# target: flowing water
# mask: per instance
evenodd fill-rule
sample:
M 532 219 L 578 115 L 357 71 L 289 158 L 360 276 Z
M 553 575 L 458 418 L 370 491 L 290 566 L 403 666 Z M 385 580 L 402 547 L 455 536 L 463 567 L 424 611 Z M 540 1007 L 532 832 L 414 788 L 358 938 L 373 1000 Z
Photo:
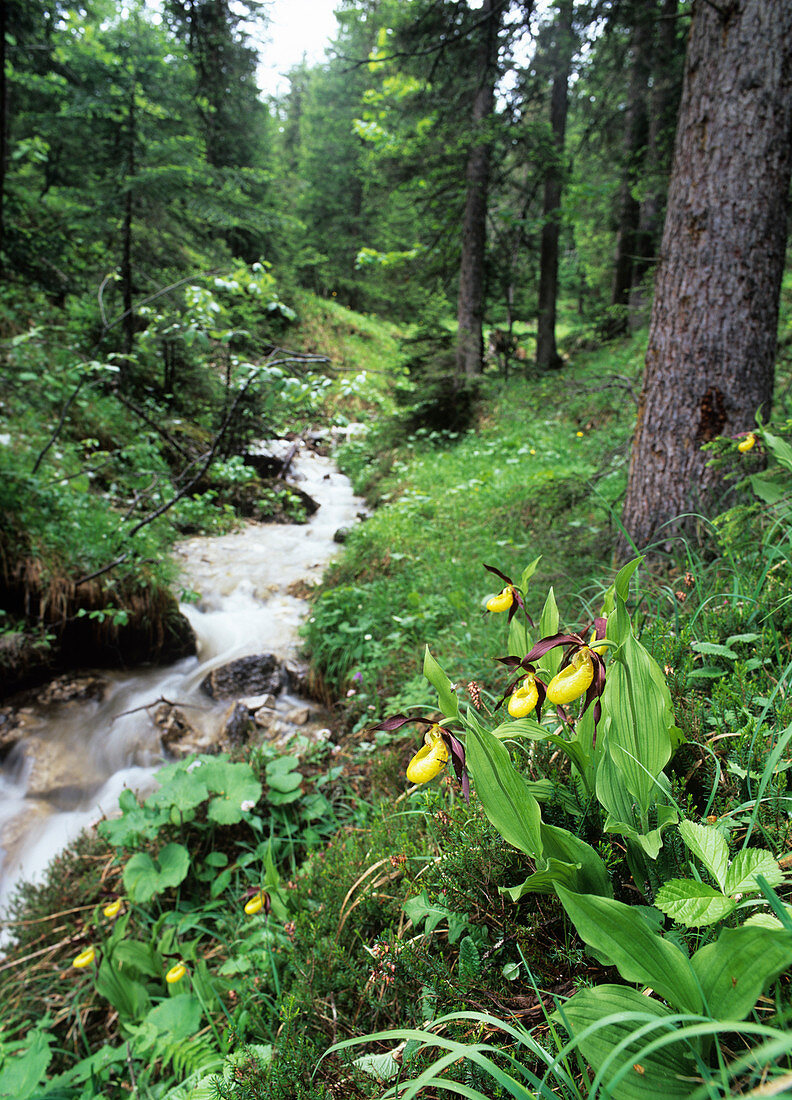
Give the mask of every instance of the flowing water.
M 306 450 L 296 456 L 290 469 L 303 487 L 321 506 L 305 525 L 251 525 L 227 536 L 191 538 L 177 547 L 184 589 L 198 593 L 198 601 L 181 607 L 196 633 L 198 653 L 171 666 L 128 673 L 100 674 L 106 685 L 102 697 L 27 708 L 23 711 L 24 735 L 7 756 L 0 776 L 0 912 L 18 881 L 39 879 L 50 860 L 84 829 L 117 808 L 118 795 L 125 786 L 141 791 L 153 785 L 152 774 L 162 762 L 161 729 L 153 722 L 154 704 L 161 699 L 176 703 L 203 737 L 217 736 L 232 700 L 212 701 L 198 687 L 209 671 L 239 657 L 269 652 L 284 660 L 295 654 L 300 623 L 306 612 L 306 602 L 289 592 L 297 581 L 316 582 L 337 547 L 332 538 L 338 529 L 352 525 L 362 504 L 330 460 Z M 305 702 L 285 692 L 276 698 L 277 730 L 287 730 L 297 708 L 305 721 Z

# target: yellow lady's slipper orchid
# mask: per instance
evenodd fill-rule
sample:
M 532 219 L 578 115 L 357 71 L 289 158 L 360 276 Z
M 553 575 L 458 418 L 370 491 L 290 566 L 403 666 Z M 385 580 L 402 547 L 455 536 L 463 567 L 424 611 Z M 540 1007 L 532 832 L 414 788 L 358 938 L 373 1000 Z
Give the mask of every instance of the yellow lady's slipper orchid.
M 95 950 L 92 946 L 85 949 L 73 959 L 72 964 L 73 968 L 81 969 L 89 967 L 95 961 Z
M 538 700 L 538 691 L 535 681 L 535 677 L 531 674 L 525 678 L 520 686 L 510 695 L 507 709 L 509 714 L 515 718 L 525 717 L 535 710 Z
M 575 653 L 569 665 L 560 671 L 551 681 L 547 688 L 547 699 L 557 705 L 573 702 L 585 694 L 590 686 L 594 678 L 594 667 L 589 649 L 584 646 Z
M 740 453 L 747 453 L 756 445 L 756 437 L 754 433 L 748 433 L 748 435 L 739 443 L 737 448 Z
M 597 641 L 597 634 L 596 629 L 592 632 L 589 642 L 589 648 L 595 653 L 602 656 L 607 652 L 608 646 L 604 644 L 597 645 L 593 644 Z
M 244 912 L 248 915 L 254 915 L 260 911 L 264 904 L 264 900 L 261 891 L 260 891 L 250 899 L 244 906 Z
M 169 969 L 165 976 L 165 981 L 169 984 L 173 984 L 177 983 L 183 979 L 187 973 L 186 965 L 182 962 L 179 962 Z
M 422 784 L 430 781 L 444 768 L 449 758 L 449 753 L 440 731 L 440 727 L 436 723 L 428 729 L 424 737 L 424 744 L 411 760 L 406 771 L 407 778 L 411 783 Z
M 110 919 L 114 919 L 119 913 L 121 909 L 122 903 L 121 899 L 117 899 L 117 900 L 108 904 L 103 910 L 103 915 Z
M 486 610 L 497 613 L 510 610 L 514 602 L 514 596 L 513 587 L 510 585 L 503 589 L 501 593 L 490 598 L 486 603 Z

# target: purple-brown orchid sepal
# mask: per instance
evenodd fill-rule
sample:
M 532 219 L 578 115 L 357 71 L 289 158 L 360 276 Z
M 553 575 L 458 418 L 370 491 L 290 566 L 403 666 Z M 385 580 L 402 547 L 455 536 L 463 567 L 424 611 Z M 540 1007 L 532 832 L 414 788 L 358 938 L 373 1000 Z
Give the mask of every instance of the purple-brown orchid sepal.
M 541 721 L 542 709 L 546 699 L 547 685 L 539 678 L 535 666 L 528 661 L 527 657 L 521 659 L 514 656 L 509 656 L 495 659 L 513 669 L 519 668 L 522 670 L 518 676 L 507 685 L 501 698 L 495 706 L 495 710 L 499 709 L 516 690 L 523 681 L 526 673 L 532 674 L 537 692 L 537 699 L 536 708 L 537 720 Z
M 394 731 L 409 723 L 413 722 L 431 729 L 435 728 L 439 733 L 449 753 L 457 779 L 460 783 L 463 796 L 469 804 L 469 777 L 466 767 L 465 748 L 461 741 L 451 732 L 437 723 L 430 720 L 401 714 L 396 714 L 385 719 L 373 727 L 373 730 Z
M 582 716 L 595 699 L 594 715 L 595 737 L 597 725 L 601 716 L 601 698 L 605 684 L 605 667 L 603 658 L 596 648 L 592 648 L 579 633 L 558 633 L 539 640 L 523 660 L 527 662 L 537 661 L 553 648 L 564 646 L 566 650 L 559 670 L 559 674 L 569 667 L 576 655 L 585 653 L 591 661 L 593 668 L 592 680 L 585 692 L 584 701 L 580 712 Z M 596 618 L 594 624 L 594 634 L 592 643 L 605 638 L 606 622 L 605 618 Z M 552 689 L 553 680 L 547 688 Z
M 484 563 L 484 568 L 491 572 L 505 582 L 507 587 L 511 591 L 512 602 L 508 610 L 508 617 L 507 621 L 509 624 L 516 613 L 518 606 L 524 613 L 529 623 L 533 627 L 534 623 L 527 611 L 521 592 L 513 580 L 497 568 Z

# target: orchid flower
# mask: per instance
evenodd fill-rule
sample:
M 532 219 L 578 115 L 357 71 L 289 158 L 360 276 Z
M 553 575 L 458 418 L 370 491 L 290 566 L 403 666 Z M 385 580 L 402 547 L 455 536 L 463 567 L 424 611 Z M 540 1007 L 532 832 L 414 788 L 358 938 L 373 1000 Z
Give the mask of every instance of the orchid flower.
M 79 969 L 83 969 L 88 967 L 94 962 L 96 953 L 93 946 L 89 946 L 77 955 L 72 962 L 72 967 Z
M 427 727 L 424 737 L 424 743 L 411 759 L 406 772 L 409 781 L 417 784 L 426 783 L 436 776 L 446 765 L 450 756 L 457 779 L 460 783 L 463 796 L 469 803 L 469 779 L 466 767 L 464 745 L 454 734 L 437 723 L 424 719 L 398 714 L 385 719 L 373 728 L 377 730 L 393 731 L 410 722 L 414 722 Z
M 165 975 L 165 979 L 166 983 L 171 984 L 177 983 L 183 979 L 187 973 L 186 965 L 180 961 L 169 969 Z
M 600 650 L 605 647 L 590 645 L 605 638 L 606 618 L 596 618 L 594 624 L 594 630 L 589 643 L 579 634 L 571 633 L 567 634 L 559 633 L 539 640 L 521 662 L 524 668 L 541 659 L 550 650 L 559 646 L 567 647 L 560 670 L 547 686 L 547 699 L 559 707 L 585 696 L 581 716 L 596 698 L 594 713 L 595 729 L 601 714 L 600 698 L 605 686 L 605 666 Z
M 518 607 L 524 611 L 529 622 L 534 625 L 527 612 L 522 595 L 519 589 L 509 577 L 496 568 L 485 564 L 483 567 L 506 582 L 506 587 L 498 594 L 491 597 L 486 603 L 486 610 L 495 613 L 508 611 L 508 622 L 510 623 Z

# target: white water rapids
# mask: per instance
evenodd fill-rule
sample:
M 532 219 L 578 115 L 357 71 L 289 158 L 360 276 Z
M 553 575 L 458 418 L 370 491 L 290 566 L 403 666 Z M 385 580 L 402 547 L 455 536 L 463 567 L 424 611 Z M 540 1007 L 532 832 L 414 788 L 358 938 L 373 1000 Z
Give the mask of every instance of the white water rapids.
M 184 588 L 199 593 L 198 602 L 181 606 L 197 637 L 198 653 L 171 666 L 128 673 L 101 673 L 107 684 L 103 697 L 25 708 L 23 737 L 10 752 L 0 771 L 0 913 L 17 883 L 40 879 L 49 861 L 85 828 L 116 809 L 122 788 L 145 789 L 151 785 L 151 776 L 164 759 L 160 739 L 162 731 L 154 724 L 151 704 L 162 698 L 178 704 L 192 725 L 204 732 L 218 732 L 232 700 L 211 701 L 198 687 L 210 670 L 242 656 L 269 652 L 284 660 L 294 654 L 307 603 L 287 591 L 297 581 L 315 582 L 337 548 L 332 537 L 338 529 L 352 525 L 362 502 L 354 496 L 347 478 L 337 472 L 331 460 L 305 450 L 295 457 L 291 468 L 303 489 L 321 505 L 305 525 L 256 524 L 225 536 L 191 538 L 178 546 Z M 277 698 L 276 710 L 283 718 L 303 701 L 284 693 Z

